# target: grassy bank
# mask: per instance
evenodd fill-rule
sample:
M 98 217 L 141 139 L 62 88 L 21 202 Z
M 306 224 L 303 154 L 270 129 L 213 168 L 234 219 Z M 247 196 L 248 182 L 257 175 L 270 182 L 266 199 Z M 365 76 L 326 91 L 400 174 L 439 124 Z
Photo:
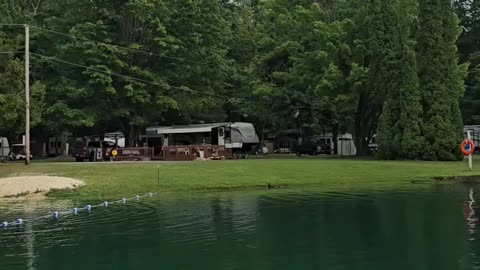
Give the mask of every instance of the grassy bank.
M 475 174 L 480 176 L 480 168 L 471 172 L 467 170 L 465 162 L 433 162 L 350 160 L 316 158 L 290 159 L 241 160 L 231 161 L 136 163 L 34 163 L 27 167 L 21 164 L 0 164 L 0 177 L 22 174 L 43 174 L 69 177 L 84 180 L 88 185 L 75 191 L 62 191 L 54 192 L 49 195 L 54 197 L 89 198 L 117 198 L 124 195 L 129 195 L 157 190 L 157 170 L 160 176 L 159 185 L 161 191 L 172 192 L 183 191 L 220 190 L 277 187 L 289 187 L 314 185 L 326 191 L 342 191 L 348 189 L 393 189 L 416 183 L 430 183 L 432 178 L 436 176 L 451 176 Z

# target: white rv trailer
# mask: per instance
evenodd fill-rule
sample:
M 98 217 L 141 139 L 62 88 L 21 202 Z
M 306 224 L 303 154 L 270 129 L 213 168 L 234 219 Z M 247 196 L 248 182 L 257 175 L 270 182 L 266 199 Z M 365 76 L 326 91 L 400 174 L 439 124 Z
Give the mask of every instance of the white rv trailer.
M 5 158 L 9 155 L 10 151 L 10 147 L 8 139 L 5 137 L 0 137 L 0 160 L 1 158 Z
M 475 145 L 476 150 L 477 152 L 480 146 L 480 125 L 465 125 L 464 128 L 464 138 L 467 138 L 467 133 L 469 130 L 471 134 L 471 138 Z
M 234 153 L 242 152 L 246 153 L 251 151 L 259 144 L 259 140 L 253 125 L 254 124 L 241 122 L 233 122 L 229 123 L 223 123 L 201 124 L 192 125 L 148 127 L 146 130 L 146 138 L 148 146 L 164 146 L 187 145 L 196 145 L 207 144 L 225 146 L 226 149 L 232 149 Z
M 53 137 L 53 136 L 48 138 L 47 151 L 47 155 L 51 157 L 53 157 L 63 155 L 68 155 L 69 153 L 69 144 L 68 142 L 71 134 L 67 132 L 63 132 L 61 135 Z
M 126 143 L 124 134 L 122 132 L 118 131 L 117 132 L 113 132 L 105 133 L 104 136 L 103 140 L 115 143 L 118 147 L 122 148 L 125 147 Z

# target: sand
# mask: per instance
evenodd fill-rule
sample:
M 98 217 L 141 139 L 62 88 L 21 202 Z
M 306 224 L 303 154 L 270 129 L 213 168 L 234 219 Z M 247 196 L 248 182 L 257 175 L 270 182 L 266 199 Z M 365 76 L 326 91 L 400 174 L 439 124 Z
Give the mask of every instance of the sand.
M 17 176 L 19 177 L 0 178 L 0 197 L 10 196 L 14 196 L 19 194 L 36 193 L 44 193 L 49 191 L 53 189 L 70 189 L 79 187 L 85 185 L 83 181 L 71 178 L 50 176 Z

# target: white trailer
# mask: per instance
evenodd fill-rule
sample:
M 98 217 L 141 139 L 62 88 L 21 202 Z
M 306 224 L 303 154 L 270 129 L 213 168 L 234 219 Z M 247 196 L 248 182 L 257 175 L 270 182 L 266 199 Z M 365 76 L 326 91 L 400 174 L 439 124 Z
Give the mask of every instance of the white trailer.
M 71 135 L 71 134 L 67 132 L 63 132 L 62 135 L 54 137 L 50 137 L 48 138 L 47 151 L 47 155 L 51 157 L 54 157 L 62 155 L 68 155 L 69 153 L 69 139 Z
M 0 160 L 1 158 L 5 158 L 9 155 L 10 151 L 10 147 L 8 139 L 5 137 L 0 137 Z
M 465 125 L 464 128 L 464 138 L 467 138 L 467 132 L 470 131 L 471 133 L 471 138 L 475 145 L 476 150 L 477 149 L 480 149 L 480 125 Z
M 125 147 L 126 143 L 124 134 L 122 132 L 118 131 L 117 132 L 113 132 L 105 133 L 104 136 L 104 141 L 108 141 L 114 143 L 119 147 L 121 148 Z
M 246 153 L 252 151 L 255 147 L 259 145 L 259 140 L 254 127 L 252 123 L 236 122 L 229 123 L 219 123 L 173 126 L 164 126 L 148 127 L 146 130 L 146 138 L 148 146 L 165 146 L 188 145 L 198 145 L 207 144 L 225 146 L 226 149 L 232 149 L 235 154 L 241 152 Z

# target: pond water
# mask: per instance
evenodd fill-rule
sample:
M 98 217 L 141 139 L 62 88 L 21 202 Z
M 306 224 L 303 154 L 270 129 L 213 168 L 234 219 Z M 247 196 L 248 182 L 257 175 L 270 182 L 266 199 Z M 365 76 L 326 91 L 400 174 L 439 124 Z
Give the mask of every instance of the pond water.
M 287 190 L 243 193 L 231 192 L 216 194 L 165 196 L 160 195 L 136 202 L 95 209 L 91 214 L 81 213 L 77 216 L 66 216 L 55 222 L 50 218 L 36 220 L 21 227 L 0 230 L 0 269 L 80 269 L 252 269 L 403 269 L 480 269 L 480 233 L 468 204 L 470 187 L 459 185 L 439 185 L 392 192 L 321 193 L 314 190 Z M 43 215 L 54 207 L 70 207 L 72 202 L 58 202 L 0 205 L 0 219 L 13 220 L 20 215 L 31 217 Z

